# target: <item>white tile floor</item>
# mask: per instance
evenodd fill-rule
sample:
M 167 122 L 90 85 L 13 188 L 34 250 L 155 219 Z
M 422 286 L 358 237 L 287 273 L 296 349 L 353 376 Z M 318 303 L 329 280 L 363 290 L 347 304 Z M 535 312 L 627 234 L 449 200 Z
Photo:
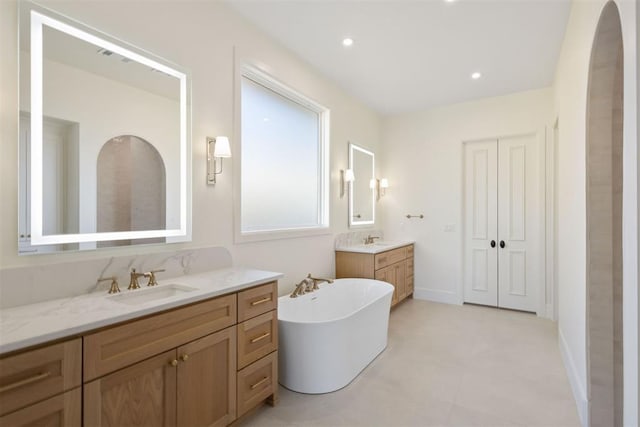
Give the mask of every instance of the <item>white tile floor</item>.
M 557 345 L 556 324 L 530 314 L 473 306 L 453 306 L 417 300 L 408 300 L 391 311 L 388 348 L 348 386 L 336 392 L 322 395 L 304 395 L 280 388 L 280 404 L 274 408 L 265 405 L 243 422 L 243 426 L 499 426 L 579 426 L 579 419 Z

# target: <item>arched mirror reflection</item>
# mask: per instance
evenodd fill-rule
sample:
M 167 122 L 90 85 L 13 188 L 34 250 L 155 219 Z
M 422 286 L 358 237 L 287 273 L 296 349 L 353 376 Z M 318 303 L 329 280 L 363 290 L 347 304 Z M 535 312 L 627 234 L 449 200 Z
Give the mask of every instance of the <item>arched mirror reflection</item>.
M 166 178 L 164 162 L 161 155 L 153 145 L 141 138 L 133 135 L 122 135 L 111 139 L 104 144 L 98 156 L 97 165 L 97 232 L 104 232 L 152 230 L 164 229 L 166 222 Z M 134 244 L 165 242 L 165 238 L 153 238 L 151 239 L 122 240 L 98 242 L 98 247 L 113 246 L 124 246 Z

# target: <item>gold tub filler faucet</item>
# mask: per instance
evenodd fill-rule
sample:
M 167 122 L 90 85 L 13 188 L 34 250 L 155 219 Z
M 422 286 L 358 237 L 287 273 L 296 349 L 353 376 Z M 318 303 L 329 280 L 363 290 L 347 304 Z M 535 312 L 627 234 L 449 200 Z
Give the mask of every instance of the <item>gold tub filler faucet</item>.
M 333 283 L 333 279 L 317 278 L 313 278 L 309 272 L 309 275 L 298 284 L 290 295 L 291 298 L 295 298 L 306 293 L 309 293 L 319 289 L 318 284 L 324 282 Z

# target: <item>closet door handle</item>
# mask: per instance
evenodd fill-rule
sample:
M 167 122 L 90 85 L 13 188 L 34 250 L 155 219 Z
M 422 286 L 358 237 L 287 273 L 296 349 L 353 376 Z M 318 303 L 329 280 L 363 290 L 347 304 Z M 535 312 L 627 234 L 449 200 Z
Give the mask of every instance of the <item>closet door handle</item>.
M 505 248 L 506 245 L 504 241 L 502 240 L 501 239 L 499 246 L 500 244 L 500 248 Z
M 496 243 L 495 240 L 491 240 L 490 244 L 491 248 L 495 248 L 496 247 Z

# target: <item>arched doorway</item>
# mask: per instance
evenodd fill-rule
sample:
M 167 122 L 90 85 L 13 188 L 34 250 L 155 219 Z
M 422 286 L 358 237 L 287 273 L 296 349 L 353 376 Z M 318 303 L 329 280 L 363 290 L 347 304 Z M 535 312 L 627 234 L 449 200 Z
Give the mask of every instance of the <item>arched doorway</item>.
M 141 138 L 131 135 L 121 135 L 106 142 L 98 155 L 97 168 L 97 232 L 157 230 L 166 228 L 166 176 L 164 163 L 160 154 L 153 145 Z M 164 238 L 157 239 L 142 239 L 99 242 L 99 247 L 129 245 L 134 244 L 164 242 Z
M 622 225 L 623 69 L 623 49 L 620 16 L 616 4 L 612 0 L 605 5 L 597 27 L 591 54 L 587 106 L 586 153 L 587 249 L 587 352 L 589 419 L 591 425 L 621 426 L 623 421 L 623 344 L 622 325 Z

